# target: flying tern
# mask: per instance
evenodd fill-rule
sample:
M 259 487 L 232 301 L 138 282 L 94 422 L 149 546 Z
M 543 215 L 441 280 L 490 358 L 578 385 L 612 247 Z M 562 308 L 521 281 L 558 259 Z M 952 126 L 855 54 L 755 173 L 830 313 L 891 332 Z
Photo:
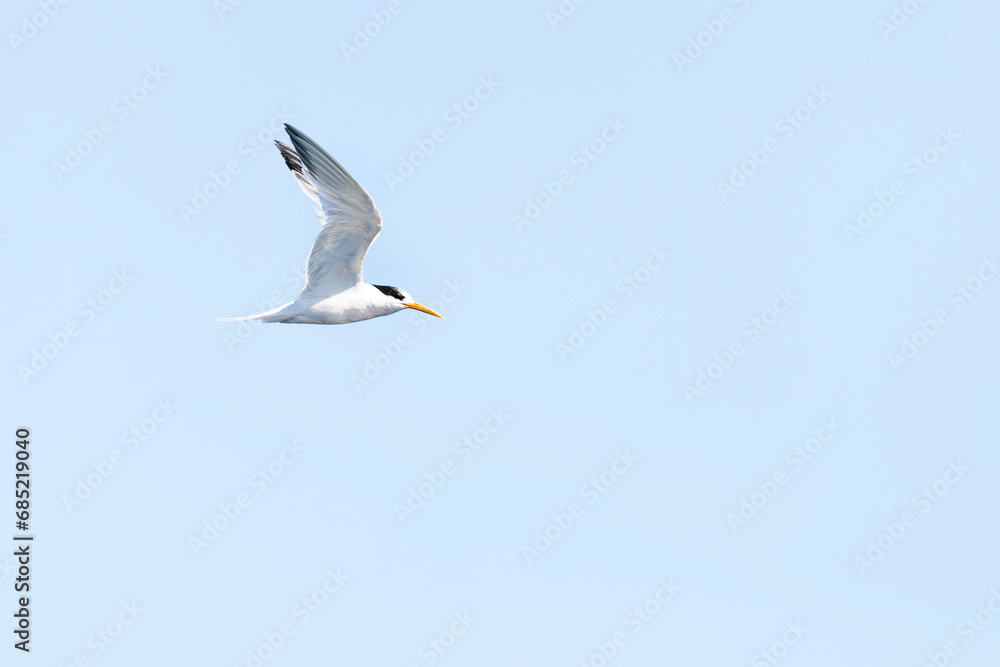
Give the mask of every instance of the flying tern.
M 408 293 L 396 287 L 366 284 L 362 277 L 362 266 L 367 250 L 382 228 L 382 219 L 371 197 L 348 173 L 340 164 L 313 140 L 292 126 L 284 124 L 293 146 L 276 141 L 279 151 L 304 192 L 315 204 L 315 209 L 323 226 L 315 241 L 308 259 L 306 285 L 294 301 L 269 311 L 241 318 L 223 318 L 229 321 L 259 320 L 267 322 L 315 324 L 345 324 L 387 315 L 407 309 L 413 309 L 441 318 L 437 312 L 416 302 Z

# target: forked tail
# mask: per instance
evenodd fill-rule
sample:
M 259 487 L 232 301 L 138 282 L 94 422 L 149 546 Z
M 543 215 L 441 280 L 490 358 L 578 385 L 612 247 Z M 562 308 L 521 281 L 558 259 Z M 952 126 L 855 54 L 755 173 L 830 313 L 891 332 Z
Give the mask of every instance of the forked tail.
M 224 318 L 215 318 L 215 321 L 249 321 L 260 320 L 266 322 L 280 322 L 284 320 L 285 316 L 281 314 L 284 309 L 291 304 L 289 303 L 265 312 L 244 317 Z
M 262 320 L 265 314 L 257 314 L 253 315 L 244 317 L 222 318 L 214 318 L 214 321 L 220 322 L 243 321 Z

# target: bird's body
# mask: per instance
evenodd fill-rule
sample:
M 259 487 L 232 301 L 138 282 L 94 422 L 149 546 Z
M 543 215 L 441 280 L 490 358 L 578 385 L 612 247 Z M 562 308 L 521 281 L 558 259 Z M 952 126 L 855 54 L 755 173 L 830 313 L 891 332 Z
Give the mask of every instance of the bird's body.
M 313 201 L 323 227 L 314 244 L 308 260 L 307 284 L 295 300 L 270 311 L 233 320 L 259 320 L 267 322 L 318 324 L 343 324 L 391 314 L 409 308 L 440 317 L 436 312 L 416 302 L 404 291 L 394 287 L 370 285 L 362 281 L 362 266 L 367 249 L 382 228 L 381 216 L 367 192 L 320 146 L 293 127 L 285 124 L 294 148 L 275 142 L 290 169 L 304 191 Z
M 251 317 L 266 322 L 321 324 L 342 324 L 360 321 L 391 314 L 407 308 L 399 299 L 385 294 L 375 286 L 364 283 L 359 283 L 339 293 L 326 297 L 299 297 L 294 301 L 267 312 Z

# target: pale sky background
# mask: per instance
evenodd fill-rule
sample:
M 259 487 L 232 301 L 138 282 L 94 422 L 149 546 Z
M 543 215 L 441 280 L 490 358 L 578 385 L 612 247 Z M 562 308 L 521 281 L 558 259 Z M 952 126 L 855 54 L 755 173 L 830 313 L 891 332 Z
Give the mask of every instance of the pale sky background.
M 13 2 L 3 12 L 2 68 L 5 195 L 0 220 L 4 456 L 0 539 L 12 545 L 14 430 L 32 431 L 32 652 L 12 649 L 12 558 L 0 555 L 1 664 L 127 666 L 191 665 L 544 667 L 589 664 L 619 665 L 755 665 L 824 666 L 922 665 L 953 641 L 949 665 L 988 667 L 1000 652 L 1000 604 L 996 432 L 1000 282 L 989 266 L 1000 254 L 996 201 L 1000 129 L 1000 6 L 987 2 L 906 4 L 915 13 L 893 31 L 891 2 L 586 2 L 555 23 L 559 2 L 243 2 L 223 13 L 211 2 Z M 444 321 L 409 312 L 347 326 L 268 325 L 243 329 L 212 319 L 257 313 L 272 296 L 288 301 L 319 224 L 270 139 L 285 119 L 326 147 L 374 197 L 386 225 L 364 265 L 367 281 L 399 287 L 445 314 Z M 400 184 L 385 176 L 440 127 L 443 140 Z M 341 47 L 378 17 L 389 24 L 348 60 Z M 762 164 L 724 200 L 718 187 L 753 154 Z M 401 522 L 398 507 L 430 477 L 441 486 Z M 863 233 L 849 232 L 861 206 L 873 211 L 893 202 Z M 807 463 L 793 453 L 818 434 L 828 441 Z M 531 199 L 546 206 L 528 226 L 514 225 Z M 736 522 L 743 498 L 761 505 L 743 526 Z M 463 103 L 476 108 L 458 123 L 448 109 Z M 903 364 L 904 337 L 921 345 Z M 651 599 L 647 621 L 628 615 Z

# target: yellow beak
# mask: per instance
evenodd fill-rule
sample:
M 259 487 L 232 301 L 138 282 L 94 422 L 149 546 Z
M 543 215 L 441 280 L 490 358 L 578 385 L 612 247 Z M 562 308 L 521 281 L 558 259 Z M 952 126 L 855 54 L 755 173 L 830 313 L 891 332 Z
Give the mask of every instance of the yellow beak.
M 413 302 L 415 303 L 405 304 L 408 308 L 420 311 L 439 318 L 443 318 L 444 317 L 433 310 L 421 304 Z

